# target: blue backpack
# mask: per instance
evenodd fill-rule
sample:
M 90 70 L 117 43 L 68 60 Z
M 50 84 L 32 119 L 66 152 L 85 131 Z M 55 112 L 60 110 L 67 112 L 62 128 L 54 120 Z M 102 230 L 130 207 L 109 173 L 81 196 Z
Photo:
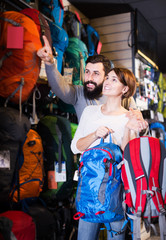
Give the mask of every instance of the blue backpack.
M 86 150 L 82 155 L 80 160 L 79 173 L 79 178 L 76 196 L 76 206 L 77 212 L 74 216 L 75 221 L 76 220 L 80 219 L 90 222 L 104 223 L 108 230 L 112 233 L 118 233 L 111 229 L 109 223 L 114 221 L 118 221 L 124 218 L 124 213 L 122 208 L 123 188 L 121 177 L 121 169 L 117 168 L 118 164 L 122 161 L 122 152 L 119 146 L 113 143 L 110 134 L 110 143 L 104 143 L 102 138 L 100 144 L 92 148 Z
M 62 26 L 63 22 L 64 12 L 64 8 L 62 0 L 41 0 L 39 5 L 39 9 L 43 14 L 52 19 L 53 19 L 54 22 L 60 26 Z
M 88 24 L 84 24 L 84 28 L 86 33 L 87 34 L 82 37 L 82 41 L 87 45 L 88 49 L 89 56 L 93 56 L 95 54 L 99 54 L 101 49 L 99 51 L 99 46 L 101 43 L 99 40 L 100 38 L 98 33 L 92 26 Z
M 156 134 L 158 133 L 160 135 L 160 139 L 163 144 L 164 144 L 164 145 L 166 149 L 166 132 L 165 128 L 163 124 L 159 122 L 154 122 L 149 124 L 149 129 L 151 130 L 155 130 Z
M 56 58 L 57 60 L 57 68 L 60 73 L 61 73 L 62 69 L 63 57 L 64 53 L 66 50 L 68 46 L 69 41 L 67 32 L 61 27 L 58 25 L 52 22 L 51 21 L 49 25 L 50 27 L 51 34 L 52 40 L 52 45 L 55 50 L 57 54 Z

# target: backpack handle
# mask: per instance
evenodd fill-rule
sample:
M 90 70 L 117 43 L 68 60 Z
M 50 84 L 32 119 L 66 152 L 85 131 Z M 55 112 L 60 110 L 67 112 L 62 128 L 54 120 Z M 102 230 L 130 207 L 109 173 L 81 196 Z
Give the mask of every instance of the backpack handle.
M 85 215 L 85 214 L 81 212 L 76 212 L 78 213 L 74 214 L 73 218 L 74 220 L 78 220 Z
M 112 143 L 112 137 L 110 132 L 109 135 L 110 139 L 109 142 Z M 100 144 L 103 144 L 104 142 L 104 138 L 101 138 Z

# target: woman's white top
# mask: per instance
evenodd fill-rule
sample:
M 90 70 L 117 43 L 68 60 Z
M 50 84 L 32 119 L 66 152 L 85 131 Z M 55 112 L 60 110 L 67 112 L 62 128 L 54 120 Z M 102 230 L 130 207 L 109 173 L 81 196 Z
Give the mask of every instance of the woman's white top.
M 122 140 L 124 134 L 125 126 L 129 119 L 126 116 L 126 114 L 118 115 L 111 115 L 113 116 L 108 115 L 104 115 L 101 111 L 101 109 L 102 105 L 92 105 L 86 107 L 83 112 L 77 129 L 74 137 L 71 143 L 71 150 L 72 150 L 74 154 L 81 153 L 77 148 L 76 145 L 77 141 L 81 138 L 84 137 L 97 130 L 97 128 L 101 126 L 105 126 L 113 130 L 112 136 L 113 142 L 121 146 Z M 100 143 L 100 139 L 98 139 L 89 146 L 89 148 L 99 144 Z M 109 136 L 107 136 L 104 140 L 104 142 L 109 142 Z

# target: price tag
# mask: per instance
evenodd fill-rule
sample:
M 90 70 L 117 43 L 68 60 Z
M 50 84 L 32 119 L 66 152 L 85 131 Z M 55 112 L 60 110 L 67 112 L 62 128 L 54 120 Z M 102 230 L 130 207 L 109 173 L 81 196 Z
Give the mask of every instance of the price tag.
M 55 171 L 48 171 L 48 189 L 57 189 L 57 182 L 55 180 Z
M 16 49 L 23 49 L 23 42 L 24 32 L 24 28 L 22 26 L 18 27 L 12 26 L 8 26 L 7 31 L 7 48 Z
M 56 161 L 55 166 L 55 181 L 58 182 L 66 182 L 66 163 L 64 162 L 62 162 L 62 168 L 61 172 L 57 172 L 59 171 L 59 165 Z
M 65 81 L 69 84 L 72 84 L 73 72 L 73 68 L 64 68 L 64 77 Z
M 3 150 L 5 151 L 0 151 L 0 168 L 6 168 L 10 170 L 10 151 L 8 150 Z
M 78 181 L 78 170 L 76 170 L 74 174 L 73 180 L 76 181 Z

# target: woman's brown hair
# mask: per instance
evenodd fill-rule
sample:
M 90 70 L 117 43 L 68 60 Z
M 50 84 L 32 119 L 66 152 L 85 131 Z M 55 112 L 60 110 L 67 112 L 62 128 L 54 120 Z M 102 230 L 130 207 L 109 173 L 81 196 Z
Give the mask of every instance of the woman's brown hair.
M 136 90 L 136 79 L 134 75 L 129 69 L 125 68 L 112 68 L 110 72 L 113 71 L 114 71 L 118 78 L 120 82 L 129 88 L 127 92 L 123 95 L 123 98 L 128 98 L 134 95 Z

